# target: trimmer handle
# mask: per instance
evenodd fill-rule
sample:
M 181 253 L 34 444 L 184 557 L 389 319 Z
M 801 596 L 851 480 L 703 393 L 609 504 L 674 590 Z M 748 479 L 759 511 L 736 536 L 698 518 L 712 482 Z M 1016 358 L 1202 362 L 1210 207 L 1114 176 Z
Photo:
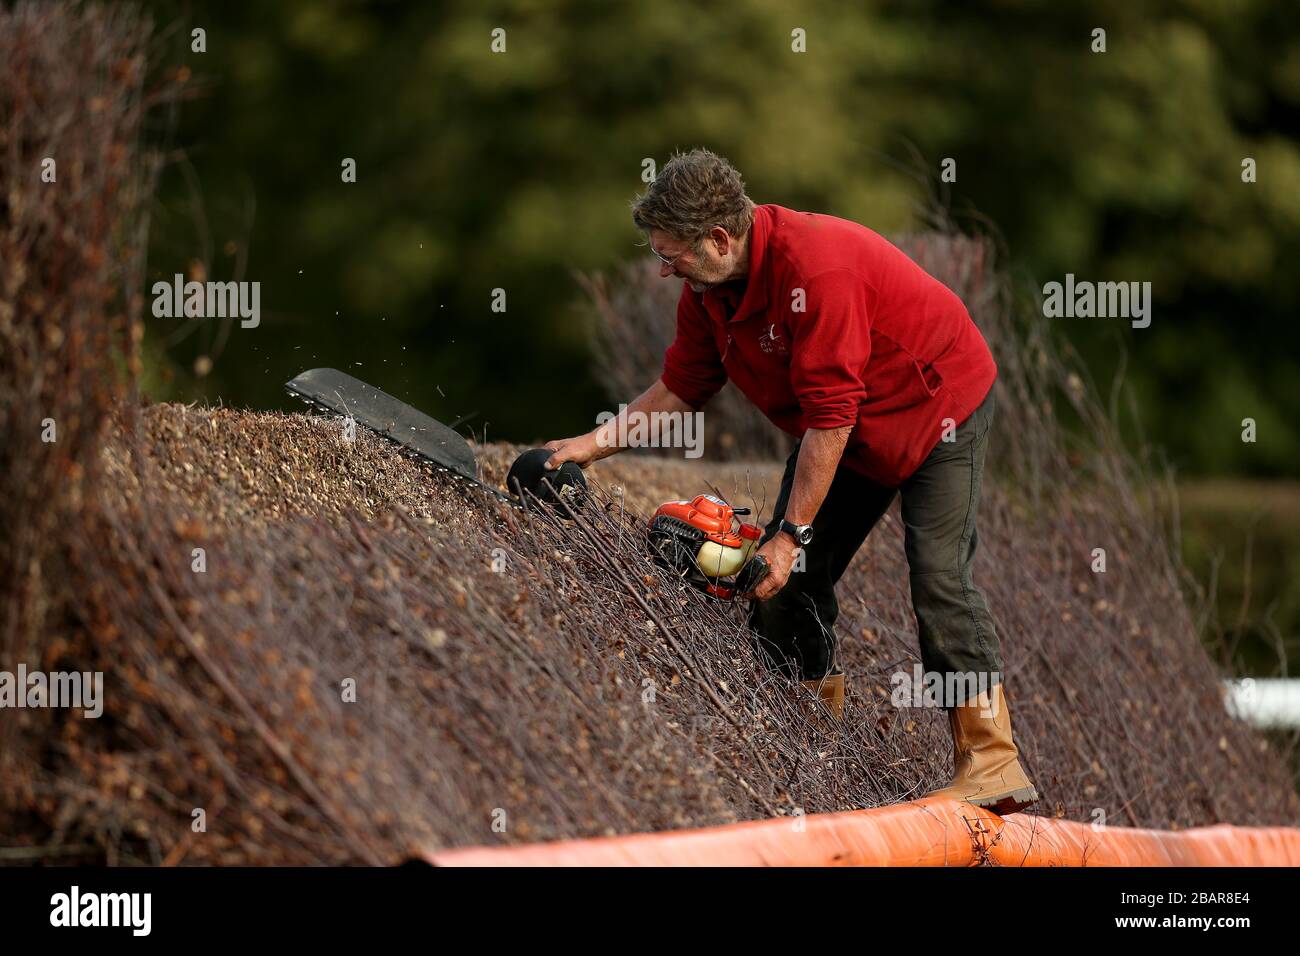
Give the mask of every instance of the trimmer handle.
M 743 567 L 735 579 L 735 590 L 738 595 L 752 592 L 762 581 L 770 571 L 770 566 L 767 560 L 761 555 L 756 555 Z

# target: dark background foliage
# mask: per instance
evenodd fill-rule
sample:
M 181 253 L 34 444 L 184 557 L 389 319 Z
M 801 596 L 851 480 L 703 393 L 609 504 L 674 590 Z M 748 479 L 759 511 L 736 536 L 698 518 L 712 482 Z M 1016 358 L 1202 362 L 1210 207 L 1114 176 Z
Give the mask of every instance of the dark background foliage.
M 1058 319 L 1105 384 L 1121 364 L 1139 399 L 1141 423 L 1184 471 L 1208 474 L 1294 475 L 1300 455 L 1300 379 L 1290 326 L 1300 291 L 1293 264 L 1300 246 L 1300 44 L 1290 3 L 1091 3 L 1085 11 L 1056 3 L 740 3 L 706 14 L 696 4 L 522 3 L 157 3 L 150 4 L 204 93 L 185 109 L 154 235 L 153 276 L 168 276 L 198 260 L 208 274 L 261 280 L 267 318 L 257 331 L 179 330 L 168 320 L 149 324 L 149 343 L 167 394 L 275 406 L 282 381 L 313 363 L 348 367 L 434 414 L 523 441 L 586 430 L 605 401 L 588 370 L 587 339 L 574 270 L 608 269 L 645 253 L 627 214 L 647 157 L 662 165 L 674 149 L 704 144 L 736 163 L 756 200 L 842 215 L 889 234 L 914 228 L 938 196 L 968 228 L 983 216 L 996 225 L 1027 287 L 1064 277 L 1153 282 L 1152 327 L 1134 331 L 1119 319 Z M 937 187 L 940 162 L 956 158 L 958 182 Z M 216 359 L 210 376 L 196 381 L 191 372 L 199 354 Z M 189 52 L 190 28 L 207 30 L 207 53 Z M 1240 442 L 1241 418 L 1259 422 L 1258 443 Z M 357 159 L 358 183 L 341 183 L 342 158 Z M 1241 182 L 1242 158 L 1257 159 L 1259 182 Z M 1107 53 L 1090 52 L 1092 28 L 1107 29 Z M 807 30 L 807 53 L 790 52 L 793 28 Z M 492 28 L 506 29 L 506 53 L 490 51 Z M 492 289 L 506 289 L 507 312 L 490 311 Z

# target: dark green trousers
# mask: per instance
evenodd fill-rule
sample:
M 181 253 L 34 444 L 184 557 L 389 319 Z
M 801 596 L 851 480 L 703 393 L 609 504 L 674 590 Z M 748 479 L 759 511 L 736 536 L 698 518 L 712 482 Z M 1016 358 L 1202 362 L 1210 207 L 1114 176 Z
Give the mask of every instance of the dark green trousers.
M 919 469 L 898 488 L 887 488 L 843 467 L 838 469 L 826 498 L 813 522 L 814 540 L 805 550 L 804 569 L 792 573 L 786 586 L 768 601 L 752 601 L 749 620 L 759 651 L 771 667 L 799 680 L 819 679 L 834 670 L 837 638 L 834 627 L 839 611 L 834 586 L 897 493 L 901 495 L 911 595 L 917 623 L 922 664 L 927 673 L 985 673 L 988 688 L 999 682 L 1002 669 L 999 640 L 984 598 L 970 574 L 978 540 L 976 520 L 988 434 L 996 406 L 992 389 L 982 404 L 956 428 L 953 442 L 939 441 Z M 764 542 L 774 535 L 788 505 L 799 451 L 798 445 L 788 460 L 772 520 L 766 525 Z M 961 682 L 957 682 L 956 704 L 962 703 Z

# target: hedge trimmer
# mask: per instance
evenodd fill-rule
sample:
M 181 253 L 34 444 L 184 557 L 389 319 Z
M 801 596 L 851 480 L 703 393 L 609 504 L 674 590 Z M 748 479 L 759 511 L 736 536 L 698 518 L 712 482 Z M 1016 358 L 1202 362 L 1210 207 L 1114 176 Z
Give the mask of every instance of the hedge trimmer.
M 347 418 L 399 446 L 407 454 L 434 466 L 437 470 L 517 508 L 540 503 L 552 506 L 564 517 L 580 506 L 587 483 L 581 470 L 573 461 L 548 471 L 544 464 L 553 452 L 543 448 L 526 451 L 515 460 L 506 479 L 510 495 L 483 482 L 473 450 L 458 432 L 381 390 L 338 370 L 324 368 L 305 371 L 284 385 L 288 392 L 315 408 Z M 649 523 L 649 541 L 656 564 L 718 600 L 731 600 L 752 590 L 768 572 L 766 560 L 754 556 L 762 535 L 760 527 L 739 521 L 750 509 L 736 509 L 714 495 L 700 495 L 689 501 L 672 501 L 659 506 Z M 570 508 L 558 507 L 565 500 Z

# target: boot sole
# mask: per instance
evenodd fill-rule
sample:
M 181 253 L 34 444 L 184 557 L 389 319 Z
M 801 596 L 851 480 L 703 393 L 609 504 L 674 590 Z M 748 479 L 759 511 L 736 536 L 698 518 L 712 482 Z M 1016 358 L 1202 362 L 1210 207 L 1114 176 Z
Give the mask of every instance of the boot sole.
M 990 811 L 1000 816 L 1018 812 L 1038 802 L 1040 798 L 1036 790 L 1032 786 L 1015 790 L 1008 794 L 988 797 L 968 797 L 964 799 L 973 805 Z

